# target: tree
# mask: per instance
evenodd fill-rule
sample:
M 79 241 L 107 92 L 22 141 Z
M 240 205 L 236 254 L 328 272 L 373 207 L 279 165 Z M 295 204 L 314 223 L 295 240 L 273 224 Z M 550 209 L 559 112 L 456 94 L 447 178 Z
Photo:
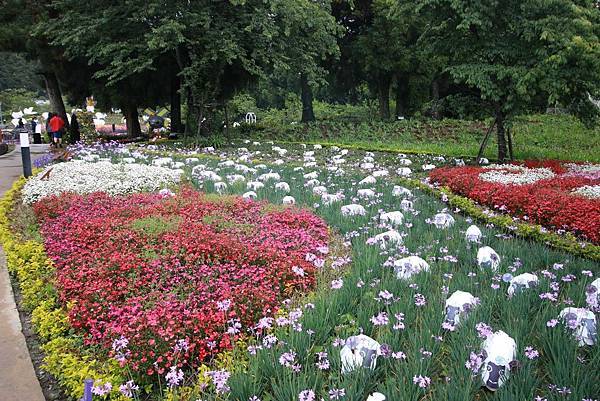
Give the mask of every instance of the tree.
M 361 55 L 360 59 L 367 78 L 376 90 L 379 104 L 379 114 L 382 119 L 389 119 L 390 115 L 389 104 L 390 90 L 395 79 L 396 82 L 396 117 L 404 116 L 406 111 L 406 103 L 411 75 L 415 74 L 420 67 L 421 52 L 418 45 L 418 40 L 423 31 L 425 24 L 420 15 L 415 12 L 414 2 L 403 0 L 373 0 L 371 5 L 372 17 L 371 23 L 363 28 L 363 32 L 356 41 L 357 53 Z
M 479 90 L 483 106 L 490 107 L 495 119 L 498 148 L 498 160 L 502 162 L 507 158 L 507 130 L 513 117 L 517 114 L 528 111 L 536 97 L 545 96 L 550 104 L 560 103 L 583 119 L 592 120 L 597 113 L 589 100 L 589 93 L 594 93 L 600 82 L 600 70 L 599 13 L 594 0 L 512 0 L 494 1 L 424 0 L 423 4 L 432 21 L 430 36 L 439 51 L 448 55 L 450 62 L 448 70 L 454 79 Z

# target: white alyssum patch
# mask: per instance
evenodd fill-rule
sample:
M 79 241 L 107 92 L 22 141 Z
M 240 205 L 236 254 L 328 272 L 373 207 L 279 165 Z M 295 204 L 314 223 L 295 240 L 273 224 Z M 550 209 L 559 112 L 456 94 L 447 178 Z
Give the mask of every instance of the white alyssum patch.
M 574 189 L 571 193 L 574 195 L 581 196 L 594 199 L 600 198 L 600 185 L 587 185 L 589 186 L 585 186 Z
M 163 167 L 132 163 L 126 164 L 113 164 L 109 162 L 102 161 L 94 163 L 79 160 L 75 160 L 50 166 L 42 173 L 30 179 L 23 188 L 23 202 L 27 204 L 33 203 L 47 196 L 56 195 L 67 192 L 72 192 L 80 194 L 87 194 L 101 191 L 113 196 L 145 191 L 156 191 L 180 182 L 181 170 L 174 170 Z
M 523 166 L 513 165 L 497 165 L 493 164 L 482 168 L 488 171 L 479 174 L 479 178 L 484 181 L 504 184 L 521 185 L 530 184 L 540 180 L 553 178 L 555 175 L 551 169 L 545 168 L 528 168 Z

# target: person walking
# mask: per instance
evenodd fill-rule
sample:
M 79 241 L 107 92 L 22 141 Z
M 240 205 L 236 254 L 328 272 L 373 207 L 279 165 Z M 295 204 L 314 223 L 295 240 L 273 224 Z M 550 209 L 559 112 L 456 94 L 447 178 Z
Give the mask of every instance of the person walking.
M 48 144 L 49 142 L 50 146 L 53 146 L 53 142 L 54 138 L 53 133 L 50 126 L 50 120 L 56 115 L 53 113 L 49 113 L 46 122 L 46 130 L 48 137 Z
M 37 118 L 38 117 L 34 117 L 31 121 L 31 129 L 33 134 L 33 138 L 34 144 L 41 144 L 41 124 L 38 123 Z
M 54 138 L 55 146 L 62 148 L 62 140 L 63 132 L 65 125 L 64 120 L 58 115 L 54 115 L 49 123 L 50 129 L 52 130 Z
M 17 128 L 22 129 L 24 128 L 24 123 L 22 118 L 19 118 Z

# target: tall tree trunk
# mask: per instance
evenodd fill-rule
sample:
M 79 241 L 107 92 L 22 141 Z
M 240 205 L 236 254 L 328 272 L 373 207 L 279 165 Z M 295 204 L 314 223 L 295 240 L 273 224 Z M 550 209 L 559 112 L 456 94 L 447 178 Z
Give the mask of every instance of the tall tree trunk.
M 46 70 L 43 74 L 46 86 L 46 88 L 52 111 L 57 114 L 65 121 L 65 126 L 68 130 L 69 124 L 66 112 L 65 106 L 63 101 L 62 96 L 61 90 L 55 73 L 50 70 Z
M 315 121 L 315 117 L 313 109 L 313 96 L 312 91 L 309 84 L 308 79 L 305 73 L 301 73 L 300 79 L 301 87 L 302 112 L 302 116 L 301 121 L 306 122 Z
M 389 95 L 390 88 L 391 84 L 391 79 L 389 75 L 381 75 L 378 80 L 378 92 L 379 112 L 380 118 L 386 120 L 390 118 Z
M 408 97 L 409 85 L 409 76 L 402 76 L 398 75 L 396 81 L 396 98 L 395 115 L 398 120 L 401 117 L 405 117 L 406 111 L 406 105 L 405 101 Z
M 181 118 L 181 97 L 179 92 L 181 85 L 180 77 L 176 75 L 171 81 L 171 109 L 170 113 L 171 121 L 171 132 L 181 133 L 183 130 Z
M 124 108 L 125 113 L 124 113 L 126 121 L 127 131 L 128 138 L 133 138 L 137 137 L 141 135 L 141 128 L 139 122 L 139 117 L 137 107 L 135 104 L 131 104 Z
M 496 114 L 497 130 L 498 157 L 498 162 L 502 163 L 506 160 L 507 150 L 507 146 L 506 139 L 504 121 L 505 123 L 505 117 L 500 104 L 497 104 L 495 114 Z
M 437 120 L 441 119 L 440 108 L 440 85 L 439 81 L 436 77 L 432 82 L 431 86 L 432 104 L 432 117 Z

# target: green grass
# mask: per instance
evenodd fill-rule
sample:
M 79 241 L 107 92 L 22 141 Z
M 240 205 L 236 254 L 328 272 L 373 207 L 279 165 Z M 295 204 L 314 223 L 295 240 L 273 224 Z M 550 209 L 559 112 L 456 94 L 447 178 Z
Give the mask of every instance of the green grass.
M 320 121 L 309 125 L 295 124 L 265 126 L 259 124 L 256 130 L 246 127 L 241 128 L 239 136 L 263 139 L 303 142 L 315 142 L 351 146 L 367 150 L 377 150 L 396 151 L 408 153 L 431 153 L 459 157 L 476 157 L 482 140 L 492 121 L 481 122 L 458 120 L 424 121 L 412 119 L 403 121 L 389 122 L 377 121 L 354 123 Z M 521 116 L 516 120 L 512 129 L 514 146 L 514 155 L 516 159 L 553 159 L 600 162 L 600 127 L 589 129 L 572 116 L 544 115 Z M 497 155 L 495 135 L 486 147 L 485 158 L 495 159 Z

